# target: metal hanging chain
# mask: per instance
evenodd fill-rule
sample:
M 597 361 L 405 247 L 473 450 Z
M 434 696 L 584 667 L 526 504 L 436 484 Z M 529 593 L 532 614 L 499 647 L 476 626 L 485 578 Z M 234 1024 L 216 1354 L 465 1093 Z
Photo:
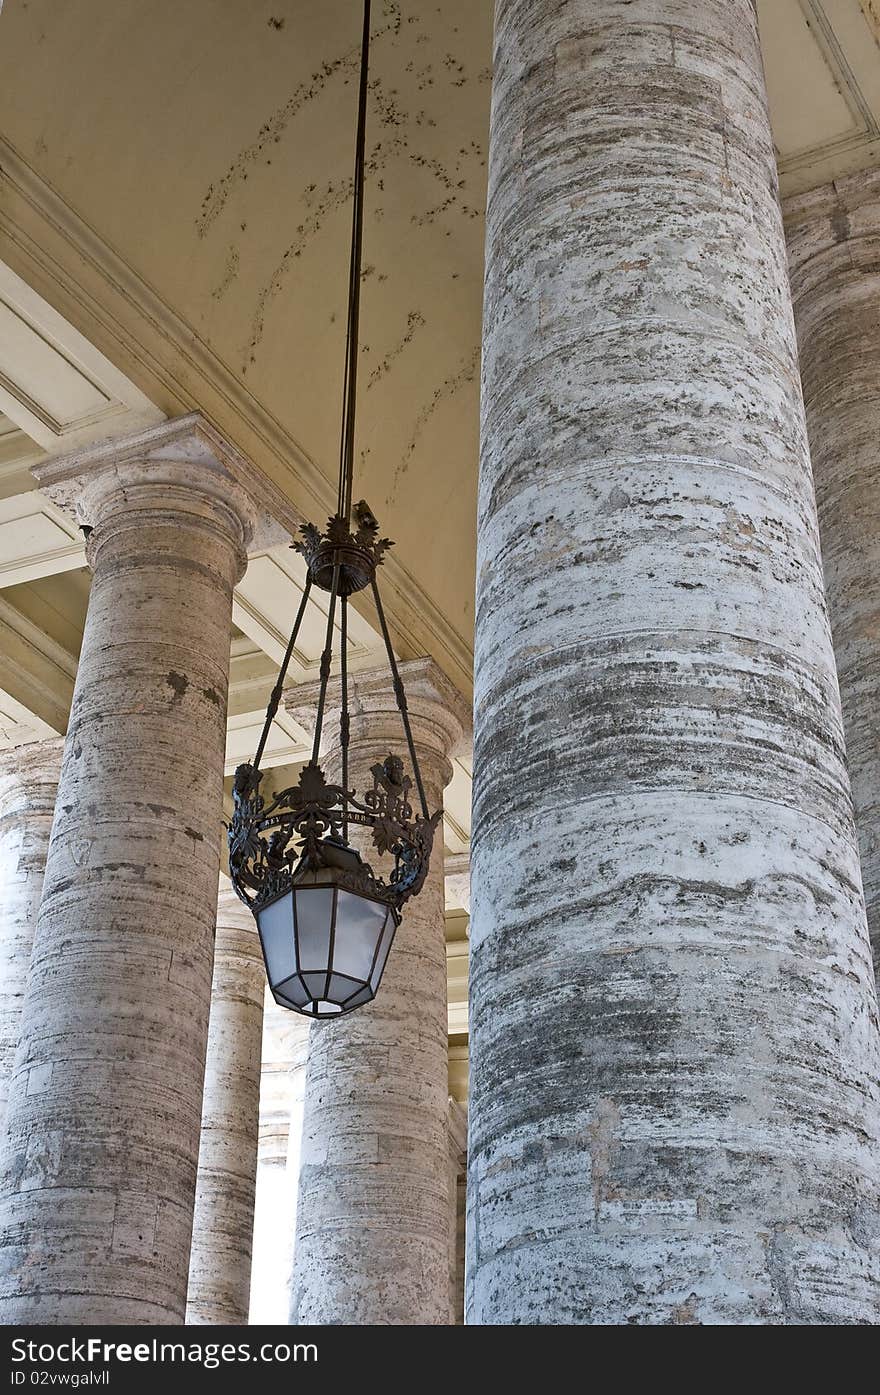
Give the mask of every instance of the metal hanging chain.
M 365 176 L 365 145 L 368 85 L 371 0 L 364 0 L 353 193 L 351 250 L 350 259 L 337 513 L 350 527 L 354 462 L 359 324 Z M 320 683 L 311 764 L 318 764 L 325 706 L 332 658 L 333 630 L 337 597 L 341 607 L 341 701 L 340 734 L 343 789 L 348 786 L 350 718 L 349 714 L 347 644 L 348 597 L 344 590 L 340 596 L 340 565 L 334 567 L 327 621 L 326 637 L 320 663 Z M 424 818 L 430 817 L 412 733 L 404 688 L 399 673 L 376 581 L 373 575 L 371 589 L 391 671 L 396 702 L 399 708 Z M 288 646 L 270 701 L 254 764 L 257 770 L 281 698 L 282 688 L 312 586 L 309 576 Z M 348 820 L 346 805 L 343 814 L 343 838 L 347 840 Z
M 341 602 L 340 652 L 341 678 L 340 744 L 341 748 L 341 782 L 343 790 L 348 791 L 350 724 L 348 693 L 348 665 L 347 644 L 348 622 L 348 596 L 342 595 Z M 343 805 L 342 832 L 343 841 L 348 842 L 348 804 L 346 800 Z
M 315 730 L 311 760 L 312 765 L 318 764 L 324 712 L 332 658 L 333 632 L 335 610 L 339 587 L 340 569 L 338 563 L 334 568 L 328 613 L 325 643 L 320 662 L 320 683 Z
M 370 0 L 365 0 L 364 7 L 353 195 L 352 230 L 342 421 L 337 512 L 346 522 L 350 522 L 354 459 L 359 319 L 363 229 L 363 211 L 365 176 L 365 144 L 370 36 Z
M 271 726 L 277 712 L 282 695 L 283 685 L 294 649 L 296 639 L 306 610 L 312 583 L 310 575 L 307 573 L 304 590 L 291 635 L 279 672 L 277 680 L 271 694 L 260 739 L 253 763 L 254 769 L 258 771 Z

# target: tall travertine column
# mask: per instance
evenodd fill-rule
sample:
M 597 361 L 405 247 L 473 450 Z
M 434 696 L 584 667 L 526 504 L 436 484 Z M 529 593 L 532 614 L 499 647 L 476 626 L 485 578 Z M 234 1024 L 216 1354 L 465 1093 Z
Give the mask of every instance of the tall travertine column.
M 774 163 L 753 0 L 498 0 L 490 156 L 478 541 L 472 902 L 468 1321 L 479 1323 L 834 1323 L 880 1319 L 878 1092 L 880 1040 L 821 564 Z
M 183 1321 L 198 1152 L 217 892 L 232 596 L 256 522 L 252 493 L 260 482 L 240 458 L 198 418 L 183 418 L 132 438 L 38 467 L 39 483 L 56 501 L 73 507 L 89 532 L 88 555 L 94 572 L 10 1095 L 0 1194 L 3 1230 L 0 1317 L 5 1323 L 158 1323 Z
M 246 1325 L 248 1321 L 257 1165 L 265 971 L 254 917 L 236 895 L 226 875 L 220 877 L 207 1053 L 186 1318 L 188 1324 Z
M 19 1034 L 21 1012 L 46 861 L 60 771 L 63 740 L 59 738 L 28 744 L 0 753 L 0 1131 L 5 1117 L 8 1091 Z
M 406 904 L 376 1000 L 338 1021 L 313 1023 L 309 1043 L 290 1319 L 293 1323 L 445 1324 L 450 1321 L 449 1266 L 450 1204 L 447 1124 L 448 1104 L 446 970 L 442 827 L 436 836 L 429 874 L 421 893 Z M 420 659 L 401 664 L 416 748 L 431 812 L 442 806 L 443 791 L 452 774 L 450 759 L 471 719 L 465 702 L 431 660 Z M 361 794 L 373 785 L 369 768 L 392 751 L 410 762 L 388 672 L 385 668 L 350 679 L 351 735 L 349 786 Z M 304 721 L 302 688 L 293 690 L 289 702 Z M 335 775 L 338 755 L 332 748 L 321 764 Z
M 464 1318 L 466 1177 L 467 1165 L 467 1113 L 451 1095 L 448 1101 L 448 1150 L 450 1199 L 449 1204 L 449 1284 L 450 1322 L 454 1325 L 462 1325 Z
M 828 599 L 842 700 L 848 759 L 859 837 L 862 873 L 876 968 L 880 968 L 880 595 L 880 170 L 857 175 L 786 202 L 784 209 L 789 245 L 791 281 Z
M 290 1273 L 293 1247 L 304 1082 L 310 1024 L 309 1019 L 278 1006 L 266 988 L 263 1033 L 256 1196 L 249 1320 L 251 1324 L 285 1324 L 288 1318 Z

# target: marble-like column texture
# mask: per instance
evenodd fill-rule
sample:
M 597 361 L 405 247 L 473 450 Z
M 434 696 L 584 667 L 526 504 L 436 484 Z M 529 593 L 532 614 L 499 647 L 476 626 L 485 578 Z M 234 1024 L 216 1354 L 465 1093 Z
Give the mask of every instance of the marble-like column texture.
M 185 418 L 38 468 L 40 484 L 58 502 L 72 506 L 89 533 L 87 548 L 93 576 L 11 1089 L 0 1185 L 0 1319 L 7 1323 L 177 1323 L 184 1319 L 213 957 L 233 586 L 242 573 L 256 521 L 250 468 L 199 419 Z
M 186 1320 L 189 1324 L 244 1325 L 248 1323 L 257 1166 L 265 970 L 254 916 L 237 897 L 226 875 L 220 877 L 197 1184 L 190 1262 Z
M 449 1211 L 450 1234 L 449 1239 L 449 1285 L 450 1321 L 452 1325 L 462 1325 L 464 1320 L 467 1146 L 467 1115 L 462 1106 L 450 1095 L 448 1102 L 448 1143 L 450 1200 Z
M 848 759 L 860 846 L 862 875 L 876 968 L 880 968 L 880 551 L 880 171 L 873 170 L 786 201 L 783 209 L 789 244 L 790 272 L 826 584 L 843 709 Z
M 338 1021 L 313 1023 L 309 1042 L 291 1302 L 291 1323 L 446 1324 L 450 1321 L 449 1270 L 450 1201 L 447 1122 L 448 1108 L 446 968 L 442 827 L 437 833 L 428 877 L 419 895 L 406 903 L 376 1000 Z M 442 806 L 443 791 L 452 774 L 450 760 L 471 720 L 466 704 L 432 660 L 420 659 L 401 664 L 416 748 L 431 812 Z M 350 680 L 351 735 L 349 787 L 360 793 L 372 786 L 370 767 L 391 752 L 402 756 L 411 775 L 405 740 L 387 669 L 354 675 Z M 337 752 L 331 748 L 321 762 L 327 773 L 337 773 Z M 293 690 L 288 701 L 302 721 L 303 690 Z
M 277 1006 L 267 987 L 264 998 L 262 1064 L 259 1109 L 259 1136 L 249 1320 L 251 1324 L 286 1324 L 289 1307 L 289 1290 L 294 1234 L 299 1148 L 302 1120 L 302 1102 L 310 1023 L 309 1019 Z
M 848 1323 L 880 1319 L 878 1092 L 880 1040 L 805 427 L 774 158 L 753 0 L 498 0 L 487 223 L 476 639 L 469 1140 L 468 1321 L 476 1323 Z
M 55 805 L 63 745 L 62 737 L 28 744 L 0 753 L 0 1128 L 5 1117 L 8 1091 L 19 1034 L 21 1013 Z

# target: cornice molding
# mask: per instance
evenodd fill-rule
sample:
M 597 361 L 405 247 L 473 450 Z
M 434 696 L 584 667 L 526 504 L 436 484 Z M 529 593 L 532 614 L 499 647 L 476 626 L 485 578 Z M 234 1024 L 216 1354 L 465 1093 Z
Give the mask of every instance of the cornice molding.
M 171 417 L 197 409 L 202 417 L 218 425 L 284 496 L 293 528 L 308 518 L 319 524 L 335 510 L 335 487 L 297 441 L 157 292 L 41 177 L 7 141 L 0 136 L 0 246 L 4 259 Z M 408 657 L 430 652 L 467 699 L 472 693 L 473 651 L 393 553 L 384 564 L 386 607 L 399 651 Z

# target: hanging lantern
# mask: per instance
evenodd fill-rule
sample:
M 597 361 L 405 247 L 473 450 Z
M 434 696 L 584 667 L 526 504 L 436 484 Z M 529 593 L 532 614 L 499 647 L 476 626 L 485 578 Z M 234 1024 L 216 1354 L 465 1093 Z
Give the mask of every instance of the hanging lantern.
M 422 888 L 442 811 L 429 814 L 399 674 L 376 580 L 376 571 L 391 540 L 380 538 L 378 523 L 365 503 L 352 504 L 370 4 L 365 0 L 355 168 L 344 398 L 337 511 L 323 533 L 311 523 L 301 528 L 302 539 L 293 545 L 307 561 L 306 586 L 266 716 L 253 764 L 239 765 L 233 781 L 233 815 L 228 831 L 230 875 L 235 891 L 255 915 L 271 990 L 278 1004 L 317 1019 L 339 1016 L 370 1001 L 377 992 L 405 902 Z M 348 788 L 349 715 L 347 661 L 348 597 L 369 587 L 376 608 L 415 781 L 419 812 L 412 807 L 413 782 L 399 757 L 390 754 L 372 767 L 373 786 L 359 797 Z M 330 593 L 312 755 L 295 785 L 264 798 L 260 763 L 312 587 Z M 337 603 L 340 609 L 341 716 L 340 721 L 341 782 L 329 785 L 318 763 Z M 377 874 L 348 840 L 350 825 L 363 826 L 377 854 L 394 860 L 387 879 Z
M 377 540 L 377 524 L 364 504 L 357 505 L 358 530 L 353 534 L 336 516 L 323 536 L 308 524 L 297 547 L 306 557 L 309 569 L 302 603 L 269 708 L 255 762 L 237 767 L 233 784 L 234 813 L 229 828 L 229 861 L 232 884 L 256 917 L 271 990 L 278 1004 L 313 1017 L 337 1016 L 370 1001 L 376 994 L 405 901 L 420 891 L 427 873 L 434 837 L 443 811 L 429 815 L 402 687 L 374 574 L 388 540 Z M 416 783 L 420 813 L 412 807 L 413 782 L 399 756 L 389 755 L 371 767 L 373 783 L 360 799 L 348 787 L 349 720 L 346 650 L 348 594 L 371 584 Z M 260 757 L 281 696 L 281 688 L 312 584 L 320 587 L 329 579 L 330 600 L 312 757 L 300 772 L 298 783 L 265 799 L 261 793 Z M 329 785 L 318 762 L 337 599 L 341 607 L 341 782 Z M 388 880 L 378 876 L 348 840 L 350 825 L 365 827 L 377 853 L 394 859 Z

